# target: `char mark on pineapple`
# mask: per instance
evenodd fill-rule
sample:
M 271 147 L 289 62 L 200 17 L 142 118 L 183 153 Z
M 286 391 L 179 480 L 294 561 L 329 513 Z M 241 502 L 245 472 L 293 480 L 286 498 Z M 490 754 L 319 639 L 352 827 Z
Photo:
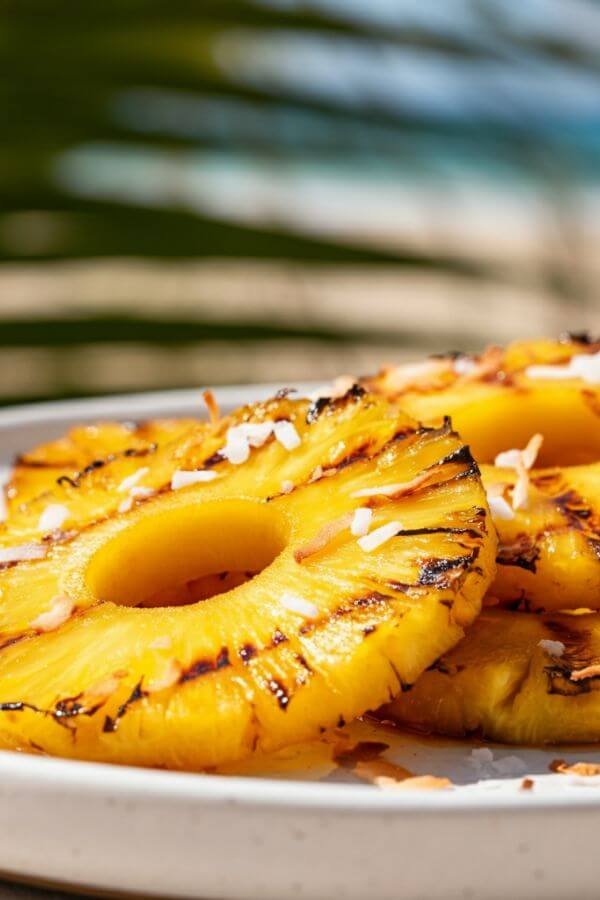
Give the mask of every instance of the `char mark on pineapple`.
M 114 717 L 106 716 L 104 721 L 103 732 L 108 733 L 113 733 L 117 731 L 121 720 L 127 713 L 133 704 L 149 695 L 142 688 L 142 680 L 140 680 L 133 690 L 129 697 L 124 703 L 120 705 Z
M 227 647 L 223 647 L 215 659 L 206 658 L 200 659 L 183 671 L 179 679 L 179 683 L 182 684 L 192 681 L 207 674 L 219 671 L 230 666 L 229 652 Z
M 365 389 L 355 382 L 341 397 L 334 398 L 330 397 L 321 397 L 312 402 L 306 414 L 306 422 L 309 426 L 313 424 L 324 414 L 329 415 L 345 407 L 351 402 L 355 402 L 363 397 L 366 393 Z

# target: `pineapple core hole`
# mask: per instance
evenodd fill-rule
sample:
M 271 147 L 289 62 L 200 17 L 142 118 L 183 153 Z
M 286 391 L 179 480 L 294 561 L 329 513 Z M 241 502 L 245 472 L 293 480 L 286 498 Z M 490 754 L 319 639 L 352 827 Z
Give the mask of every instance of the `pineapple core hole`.
M 285 547 L 288 537 L 286 521 L 276 510 L 264 503 L 247 500 L 223 500 L 203 504 L 195 503 L 144 516 L 112 537 L 98 549 L 89 565 L 86 579 L 89 588 L 97 599 L 125 606 L 146 607 L 182 606 L 202 601 L 238 586 L 264 570 Z

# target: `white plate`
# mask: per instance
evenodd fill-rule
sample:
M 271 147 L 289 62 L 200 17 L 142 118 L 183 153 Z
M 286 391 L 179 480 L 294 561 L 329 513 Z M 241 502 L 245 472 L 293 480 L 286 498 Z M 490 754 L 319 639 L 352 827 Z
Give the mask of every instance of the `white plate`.
M 355 727 L 357 736 L 390 744 L 387 756 L 415 772 L 447 775 L 458 786 L 449 791 L 392 793 L 352 782 L 347 774 L 317 759 L 299 771 L 295 749 L 282 754 L 263 772 L 255 765 L 252 777 L 179 774 L 0 753 L 0 870 L 5 876 L 39 880 L 71 887 L 154 896 L 214 898 L 438 898 L 583 898 L 597 896 L 597 833 L 600 826 L 600 779 L 549 775 L 548 764 L 555 756 L 600 761 L 600 754 L 587 750 L 537 750 L 493 747 L 494 763 L 516 755 L 508 767 L 534 777 L 533 790 L 520 790 L 522 776 L 499 778 L 498 766 L 477 767 L 469 756 L 473 745 L 384 732 L 366 724 Z M 21 407 L 0 412 L 0 458 L 6 462 L 14 452 L 61 433 L 70 423 L 109 417 L 132 419 L 161 415 L 201 414 L 202 406 L 198 390 Z M 271 386 L 216 391 L 223 408 L 269 395 Z

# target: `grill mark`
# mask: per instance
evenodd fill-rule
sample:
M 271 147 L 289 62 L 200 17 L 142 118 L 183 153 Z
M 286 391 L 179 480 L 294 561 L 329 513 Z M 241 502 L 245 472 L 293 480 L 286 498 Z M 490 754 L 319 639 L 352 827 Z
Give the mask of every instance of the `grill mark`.
M 230 666 L 229 652 L 227 647 L 223 647 L 214 659 L 206 658 L 198 660 L 185 670 L 182 673 L 179 678 L 179 683 L 184 684 L 210 673 L 219 671 Z
M 279 706 L 282 711 L 287 711 L 291 698 L 285 686 L 279 681 L 273 678 L 267 682 L 267 687 L 276 699 Z
M 276 629 L 273 634 L 271 642 L 271 647 L 275 647 L 279 645 L 288 641 L 290 639 L 278 629 Z
M 246 664 L 257 655 L 258 651 L 256 647 L 253 644 L 247 643 L 240 648 L 238 652 L 239 657 L 243 660 L 241 661 Z
M 433 557 L 424 561 L 421 565 L 419 576 L 419 585 L 430 585 L 440 587 L 449 587 L 453 580 L 466 570 L 469 565 L 477 558 L 479 552 L 479 548 L 475 548 L 470 553 L 463 556 L 455 557 Z
M 133 704 L 148 696 L 146 692 L 142 690 L 142 679 L 140 679 L 127 700 L 120 705 L 114 717 L 106 716 L 104 721 L 103 728 L 103 733 L 113 733 L 117 731 L 121 720 L 127 713 Z
M 518 567 L 531 572 L 535 574 L 537 567 L 537 562 L 540 557 L 541 551 L 536 538 L 532 538 L 526 534 L 521 534 L 511 545 L 500 545 L 498 549 L 496 560 L 499 565 Z
M 340 397 L 336 398 L 328 397 L 321 397 L 311 403 L 306 414 L 306 423 L 311 426 L 320 418 L 323 413 L 329 415 L 345 407 L 351 402 L 355 402 L 362 398 L 367 392 L 364 388 L 357 383 L 354 383 L 347 392 Z
M 41 460 L 35 460 L 29 459 L 25 456 L 17 455 L 14 461 L 14 466 L 17 467 L 30 470 L 47 470 L 69 468 L 77 470 L 78 464 L 78 460 L 69 460 L 57 462 L 49 462 Z
M 470 527 L 440 526 L 435 527 L 425 527 L 413 529 L 402 529 L 397 532 L 396 537 L 405 536 L 413 536 L 435 534 L 445 534 L 466 535 L 474 539 L 479 540 L 483 537 L 480 531 Z
M 20 633 L 19 634 L 4 638 L 0 637 L 0 651 L 1 651 L 20 642 L 31 635 L 33 633 Z
M 560 336 L 559 343 L 563 344 L 567 343 L 578 343 L 587 346 L 600 346 L 600 338 L 593 337 L 589 331 L 584 331 L 574 332 L 568 331 Z
M 572 672 L 598 663 L 598 659 L 592 655 L 590 643 L 591 635 L 587 629 L 576 630 L 559 620 L 549 619 L 544 623 L 552 636 L 562 642 L 565 646 L 565 650 L 562 656 L 544 669 L 547 677 L 547 692 L 551 694 L 559 694 L 565 696 L 574 696 L 590 692 L 600 686 L 600 678 L 594 677 L 580 681 L 571 681 Z
M 444 457 L 429 467 L 431 469 L 448 464 L 453 464 L 464 463 L 467 467 L 467 469 L 479 474 L 479 468 L 471 452 L 469 445 L 463 444 L 462 446 L 449 453 Z

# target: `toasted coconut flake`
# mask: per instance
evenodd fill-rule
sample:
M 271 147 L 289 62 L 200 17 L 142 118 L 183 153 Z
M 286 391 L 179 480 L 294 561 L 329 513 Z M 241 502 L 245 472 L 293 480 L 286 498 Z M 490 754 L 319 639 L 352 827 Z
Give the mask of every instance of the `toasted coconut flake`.
M 515 518 L 515 513 L 510 504 L 501 496 L 495 496 L 488 494 L 488 502 L 493 519 L 502 520 L 511 520 Z
M 210 420 L 212 424 L 216 424 L 220 421 L 221 415 L 219 406 L 213 393 L 211 390 L 208 389 L 203 391 L 202 395 L 208 411 Z
M 218 473 L 213 470 L 208 469 L 206 470 L 176 470 L 173 474 L 171 481 L 171 490 L 177 490 L 192 485 L 200 483 L 206 483 L 214 480 L 218 477 Z
M 360 489 L 351 495 L 354 498 L 362 498 L 383 496 L 394 499 L 411 494 L 425 483 L 433 477 L 433 471 L 423 472 L 406 482 L 401 482 L 369 488 Z
M 368 534 L 358 539 L 357 543 L 364 552 L 371 552 L 380 547 L 391 539 L 396 536 L 398 532 L 403 528 L 399 521 L 393 521 L 381 526 Z
M 529 471 L 533 466 L 536 460 L 543 441 L 543 436 L 539 433 L 533 435 L 523 450 L 512 449 L 499 454 L 495 457 L 495 466 L 513 468 L 517 473 L 517 478 L 512 493 L 512 506 L 514 510 L 526 508 L 528 502 L 530 482 Z
M 276 440 L 287 450 L 292 451 L 301 445 L 301 438 L 294 424 L 287 420 L 282 420 L 274 423 L 273 429 Z
M 600 775 L 600 763 L 583 762 L 583 761 L 572 764 L 568 764 L 565 760 L 559 759 L 555 759 L 549 765 L 549 770 L 555 773 L 587 777 L 591 777 Z
M 535 783 L 532 778 L 527 777 L 522 780 L 520 787 L 520 790 L 525 791 L 529 791 L 533 790 Z
M 308 619 L 316 619 L 319 614 L 318 607 L 313 603 L 297 595 L 285 591 L 279 598 L 279 602 L 288 610 L 298 614 Z
M 314 402 L 321 399 L 338 399 L 344 396 L 356 384 L 356 380 L 353 376 L 347 375 L 340 375 L 329 385 L 324 385 L 316 389 L 315 391 L 308 395 L 308 399 Z
M 149 471 L 149 467 L 141 467 L 129 476 L 124 479 L 119 485 L 117 489 L 119 492 L 126 493 L 130 492 L 131 490 Z
M 294 482 L 290 480 L 285 480 L 281 482 L 281 492 L 284 494 L 288 494 L 292 493 L 295 487 Z
M 600 352 L 593 354 L 575 354 L 566 365 L 536 365 L 528 367 L 525 371 L 525 375 L 532 379 L 551 379 L 560 380 L 578 378 L 590 384 L 600 384 Z
M 313 483 L 323 477 L 323 468 L 321 465 L 317 465 L 311 474 L 309 479 L 309 483 Z
M 352 535 L 359 537 L 367 535 L 369 531 L 373 514 L 371 508 L 361 507 L 355 510 L 353 516 L 350 528 Z
M 412 772 L 405 768 L 380 757 L 372 758 L 358 759 L 351 770 L 360 778 L 371 783 L 376 784 L 382 780 L 391 781 L 398 783 L 407 779 L 414 777 Z
M 19 545 L 0 548 L 0 565 L 24 561 L 43 559 L 47 555 L 49 548 L 48 544 L 42 544 L 32 542 Z
M 462 382 L 473 381 L 497 375 L 504 359 L 504 352 L 501 347 L 494 345 L 489 345 L 477 360 L 470 360 L 475 364 L 466 368 L 469 370 L 460 373 Z M 457 363 L 460 363 L 461 357 L 454 362 L 454 370 L 457 371 Z
M 569 680 L 577 682 L 600 676 L 600 664 L 594 664 L 581 669 L 572 671 Z
M 119 689 L 121 679 L 124 677 L 124 673 L 116 672 L 96 682 L 84 692 L 86 700 L 97 701 L 102 701 L 107 699 Z
M 453 789 L 453 785 L 449 778 L 443 777 L 439 777 L 432 775 L 427 775 L 403 777 L 396 777 L 384 774 L 367 777 L 367 770 L 372 766 L 368 762 L 357 766 L 356 774 L 364 778 L 371 781 L 374 785 L 383 790 L 403 791 L 422 790 L 429 791 Z
M 566 649 L 565 644 L 560 641 L 547 639 L 543 639 L 538 642 L 538 646 L 546 652 L 550 656 L 554 658 L 558 658 L 562 657 Z
M 435 383 L 440 377 L 453 373 L 453 362 L 449 359 L 430 358 L 425 360 L 394 367 L 388 367 L 383 370 L 383 374 L 388 390 L 399 392 L 406 391 L 412 388 L 422 388 Z
M 306 544 L 298 548 L 294 552 L 294 559 L 299 563 L 321 551 L 341 532 L 345 529 L 350 527 L 354 513 L 347 513 L 323 526 L 317 534 Z
M 56 630 L 70 618 L 74 608 L 74 603 L 72 599 L 66 595 L 58 595 L 51 602 L 50 608 L 31 622 L 31 628 L 41 632 L 50 632 Z
M 179 661 L 171 658 L 168 662 L 162 674 L 145 684 L 145 690 L 149 693 L 155 693 L 169 688 L 175 685 L 179 680 L 183 670 Z
M 38 528 L 42 533 L 51 532 L 61 528 L 65 521 L 69 518 L 70 512 L 66 506 L 61 504 L 49 504 L 43 511 L 38 522 Z

